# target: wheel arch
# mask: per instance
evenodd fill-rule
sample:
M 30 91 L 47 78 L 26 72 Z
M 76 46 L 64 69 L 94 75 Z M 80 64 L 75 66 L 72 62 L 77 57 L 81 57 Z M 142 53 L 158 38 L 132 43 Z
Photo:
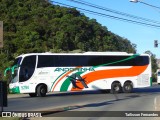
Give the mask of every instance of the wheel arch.
M 120 81 L 116 80 L 112 82 L 111 85 L 115 83 L 119 83 L 121 86 L 122 88 L 122 85 Z

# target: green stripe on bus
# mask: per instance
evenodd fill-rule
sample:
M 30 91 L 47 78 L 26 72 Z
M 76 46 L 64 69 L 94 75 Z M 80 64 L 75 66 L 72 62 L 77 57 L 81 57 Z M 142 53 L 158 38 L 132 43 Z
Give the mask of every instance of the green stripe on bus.
M 53 86 L 58 79 L 64 74 L 67 72 L 63 72 L 60 76 L 59 75 L 53 83 L 50 90 L 51 91 Z
M 132 59 L 138 56 L 139 56 L 139 54 L 135 54 L 125 59 L 119 60 L 120 61 L 116 61 L 109 63 L 103 64 L 101 65 L 93 66 L 93 68 L 99 68 L 97 67 L 105 66 L 113 64 L 118 63 Z

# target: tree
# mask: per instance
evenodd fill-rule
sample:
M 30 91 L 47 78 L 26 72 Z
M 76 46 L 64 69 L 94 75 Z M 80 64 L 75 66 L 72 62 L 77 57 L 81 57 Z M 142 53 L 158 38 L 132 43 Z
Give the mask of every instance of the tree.
M 156 72 L 158 68 L 157 62 L 156 59 L 156 55 L 152 53 L 152 52 L 148 50 L 148 51 L 145 52 L 145 53 L 150 55 L 151 57 L 152 71 L 152 78 L 154 82 L 157 80 L 156 76 Z
M 10 66 L 14 58 L 21 54 L 25 53 L 38 52 L 49 52 L 47 51 L 56 52 L 67 52 L 76 50 L 85 51 L 116 51 L 131 52 L 135 53 L 136 49 L 134 45 L 129 40 L 116 35 L 100 24 L 94 19 L 90 19 L 82 13 L 74 8 L 62 7 L 58 5 L 51 4 L 50 0 L 0 0 L 0 18 L 2 22 L 3 20 L 4 26 L 4 47 L 0 53 L 1 64 L 0 71 L 4 71 L 6 67 Z

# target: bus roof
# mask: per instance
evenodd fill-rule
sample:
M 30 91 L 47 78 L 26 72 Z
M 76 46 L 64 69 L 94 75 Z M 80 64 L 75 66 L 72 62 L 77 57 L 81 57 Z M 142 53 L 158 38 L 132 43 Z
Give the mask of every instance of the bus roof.
M 17 58 L 20 57 L 28 56 L 33 55 L 134 55 L 134 53 L 120 52 L 91 52 L 77 53 L 56 53 L 47 52 L 43 53 L 32 53 L 22 54 L 17 57 Z M 143 55 L 147 55 L 150 56 L 148 54 L 140 54 Z M 139 53 L 138 55 L 140 55 Z

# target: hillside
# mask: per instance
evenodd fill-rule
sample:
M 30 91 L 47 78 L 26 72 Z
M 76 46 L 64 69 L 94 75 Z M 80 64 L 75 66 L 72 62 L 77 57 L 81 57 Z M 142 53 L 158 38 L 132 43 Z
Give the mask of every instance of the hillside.
M 50 4 L 50 3 L 45 0 L 0 0 L 0 21 L 3 21 L 4 25 L 4 47 L 1 51 L 0 56 L 0 71 L 4 72 L 4 69 L 12 63 L 14 57 L 18 55 L 23 53 L 38 52 L 67 52 L 79 49 L 79 50 L 84 51 L 117 51 L 136 52 L 136 45 L 131 43 L 129 40 L 119 36 L 107 30 L 107 28 L 98 23 L 95 19 L 90 19 L 80 12 L 73 8 L 68 8 Z

